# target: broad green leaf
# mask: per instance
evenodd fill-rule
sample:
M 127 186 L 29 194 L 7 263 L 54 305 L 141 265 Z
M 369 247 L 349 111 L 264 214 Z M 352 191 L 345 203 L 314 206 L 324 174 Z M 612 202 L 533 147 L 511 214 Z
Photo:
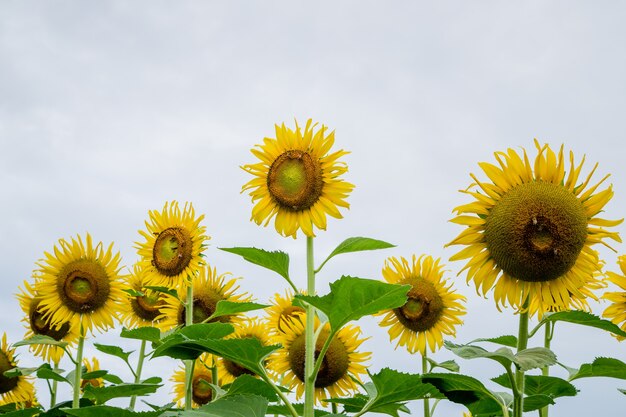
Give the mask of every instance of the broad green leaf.
M 546 406 L 555 404 L 553 400 L 550 396 L 542 394 L 534 394 L 528 396 L 524 398 L 524 402 L 523 407 L 524 412 L 529 412 L 533 411 L 538 410 Z
M 334 398 L 323 401 L 325 403 L 334 403 L 343 405 L 345 412 L 352 413 L 360 412 L 367 403 L 369 398 L 362 394 L 357 394 L 353 397 L 341 398 Z M 389 415 L 393 417 L 400 417 L 399 412 L 410 413 L 410 410 L 402 403 L 393 403 L 377 407 L 375 411 L 376 413 Z
M 232 325 L 224 323 L 214 322 L 216 323 L 209 323 L 195 324 L 181 328 L 176 332 L 162 339 L 162 343 L 154 350 L 152 357 L 167 356 L 177 359 L 197 359 L 202 353 L 206 351 L 207 341 L 212 341 L 215 339 L 220 339 L 232 333 L 234 329 Z
M 94 370 L 96 371 L 86 372 L 81 375 L 82 379 L 86 380 L 102 378 L 109 373 L 108 372 L 107 370 Z
M 179 299 L 177 290 L 163 286 L 145 286 L 142 288 L 144 288 L 157 292 L 166 294 L 171 296 L 177 299 Z
M 38 417 L 66 417 L 69 415 L 65 413 L 65 409 L 72 407 L 72 400 L 68 401 L 64 401 L 57 404 L 52 408 L 47 411 L 41 413 Z M 93 406 L 94 404 L 92 400 L 85 398 L 80 398 L 79 402 L 79 406 L 81 409 Z
M 230 360 L 259 375 L 264 374 L 264 369 L 263 364 L 268 356 L 274 351 L 278 349 L 280 345 L 263 346 L 259 340 L 255 338 L 236 338 L 232 339 L 218 339 L 201 342 L 205 351 L 222 357 L 225 359 Z
M 515 362 L 518 366 L 520 370 L 525 371 L 532 369 L 540 368 L 553 365 L 557 363 L 556 355 L 549 349 L 540 347 L 531 348 L 525 349 L 515 354 Z
M 540 323 L 562 321 L 596 328 L 604 330 L 619 336 L 626 337 L 626 332 L 622 330 L 615 324 L 608 320 L 605 320 L 593 314 L 583 311 L 575 311 L 566 311 L 558 312 L 547 315 L 544 316 Z
M 184 411 L 176 414 L 181 417 L 265 417 L 268 403 L 266 398 L 254 395 L 239 395 L 235 396 L 222 398 L 191 411 Z
M 261 249 L 246 247 L 235 247 L 233 248 L 218 248 L 221 250 L 242 256 L 246 261 L 271 270 L 277 273 L 290 282 L 289 273 L 289 255 L 280 251 L 268 251 Z
M 132 352 L 126 352 L 118 346 L 93 343 L 94 347 L 99 351 L 106 354 L 118 357 L 127 362 L 129 357 Z
M 546 395 L 552 398 L 557 398 L 567 396 L 573 396 L 577 395 L 578 389 L 569 382 L 563 379 L 553 376 L 533 375 L 525 375 L 525 394 L 530 395 Z M 511 384 L 507 375 L 503 374 L 496 378 L 491 379 L 495 382 L 507 388 L 511 389 Z
M 27 339 L 14 343 L 12 347 L 17 347 L 31 345 L 48 345 L 61 347 L 65 347 L 69 344 L 66 342 L 58 341 L 51 337 L 43 335 L 35 335 Z
M 491 352 L 479 346 L 471 345 L 458 345 L 448 341 L 444 341 L 444 346 L 458 356 L 465 359 L 488 358 L 496 361 L 500 363 L 506 368 L 510 368 L 511 364 L 515 362 L 515 356 L 511 349 L 504 347 L 499 349 L 494 352 Z
M 623 362 L 617 359 L 600 357 L 595 359 L 592 364 L 583 364 L 580 368 L 577 373 L 570 377 L 570 381 L 581 378 L 596 377 L 607 377 L 619 379 L 626 379 L 626 363 Z
M 291 413 L 285 405 L 281 404 L 279 405 L 269 405 L 266 414 L 269 415 L 280 415 L 287 416 L 291 417 Z M 304 405 L 301 403 L 292 403 L 293 407 L 301 417 L 304 413 Z M 314 409 L 314 417 L 320 417 L 325 416 L 329 413 L 325 410 Z
M 133 297 L 143 297 L 145 294 L 143 292 L 130 288 L 126 288 L 128 289 L 123 289 L 124 292 Z
M 516 348 L 518 341 L 516 336 L 510 335 L 505 335 L 492 338 L 481 338 L 473 340 L 468 344 L 473 344 L 479 342 L 488 342 L 502 345 L 507 346 L 512 348 Z
M 144 384 L 159 384 L 162 382 L 162 378 L 158 377 L 154 376 L 156 377 L 151 377 L 146 379 L 141 382 Z
M 434 385 L 446 398 L 453 402 L 465 405 L 474 415 L 483 414 L 496 414 L 501 412 L 502 407 L 501 403 L 494 398 L 494 394 L 489 391 L 480 381 L 472 377 L 460 374 L 450 373 L 430 373 L 422 376 L 422 382 Z
M 37 370 L 36 374 L 38 378 L 43 379 L 49 379 L 67 383 L 73 385 L 71 381 L 61 375 L 60 372 L 64 372 L 61 369 L 56 372 L 46 363 Z
M 102 378 L 104 380 L 113 384 L 122 384 L 124 383 L 122 379 L 119 376 L 107 373 L 108 374 L 103 375 Z M 155 383 L 158 383 L 162 381 L 159 381 Z M 143 381 L 144 383 L 146 382 L 144 381 Z
M 148 341 L 153 342 L 159 342 L 161 336 L 160 329 L 153 327 L 138 327 L 140 328 L 130 329 L 123 328 L 120 335 L 123 338 L 135 339 Z
M 457 372 L 461 371 L 459 366 L 454 360 L 450 360 L 439 363 L 434 360 L 430 358 L 427 358 L 427 360 L 430 364 L 431 368 L 431 370 L 439 367 L 440 368 L 448 370 L 452 372 Z
M 12 411 L 5 413 L 0 412 L 0 414 L 4 417 L 31 417 L 39 414 L 42 410 L 39 408 L 29 408 L 27 409 L 23 409 Z
M 163 411 L 155 411 L 135 412 L 122 408 L 103 405 L 97 405 L 83 408 L 73 409 L 64 409 L 63 414 L 59 414 L 59 416 L 64 415 L 78 417 L 157 417 L 161 415 Z
M 207 321 L 220 317 L 230 315 L 252 311 L 262 309 L 269 307 L 269 305 L 256 303 L 252 302 L 234 302 L 226 300 L 222 300 L 217 303 L 215 311 L 210 317 Z
M 86 385 L 84 389 L 84 397 L 94 400 L 95 403 L 102 404 L 114 398 L 148 395 L 153 393 L 163 385 L 155 384 L 121 384 L 117 385 L 113 385 L 104 387 L 95 387 L 91 385 Z
M 18 367 L 14 367 L 4 372 L 3 375 L 9 378 L 17 377 L 23 375 L 27 376 L 32 374 L 39 370 L 42 367 L 34 368 Z
M 352 237 L 345 240 L 336 247 L 321 265 L 318 270 L 332 258 L 337 255 L 342 254 L 362 251 L 366 251 L 384 249 L 395 247 L 395 245 L 380 240 L 364 237 Z
M 349 322 L 384 310 L 396 308 L 403 305 L 407 299 L 407 294 L 411 287 L 407 285 L 396 285 L 374 280 L 343 276 L 342 278 L 330 284 L 330 293 L 324 296 L 316 296 L 296 295 L 296 299 L 302 299 L 319 309 L 328 316 L 332 331 L 336 331 Z
M 230 396 L 246 394 L 257 395 L 264 397 L 270 402 L 274 402 L 278 401 L 278 396 L 269 384 L 251 375 L 244 374 L 236 378 L 230 385 L 222 387 L 227 390 L 226 397 Z

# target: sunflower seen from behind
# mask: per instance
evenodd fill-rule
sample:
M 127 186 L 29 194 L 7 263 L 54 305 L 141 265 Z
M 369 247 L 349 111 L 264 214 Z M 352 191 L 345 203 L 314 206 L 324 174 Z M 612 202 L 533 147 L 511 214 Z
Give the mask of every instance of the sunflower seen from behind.
M 31 381 L 31 378 L 23 375 L 11 377 L 5 376 L 4 373 L 18 366 L 15 355 L 15 349 L 8 345 L 6 333 L 4 333 L 1 340 L 0 347 L 0 404 L 22 403 L 26 403 L 33 400 L 35 395 L 34 386 Z
M 100 331 L 104 331 L 114 326 L 120 301 L 124 297 L 120 273 L 120 253 L 113 253 L 113 243 L 105 248 L 101 241 L 94 245 L 91 237 L 88 233 L 85 238 L 78 236 L 68 241 L 61 238 L 52 253 L 45 252 L 45 258 L 37 263 L 39 267 L 34 274 L 38 296 L 41 300 L 38 309 L 43 315 L 43 320 L 50 320 L 51 326 L 59 326 L 80 319 L 79 325 L 87 332 L 93 332 L 94 328 Z
M 296 237 L 299 229 L 308 237 L 314 237 L 314 227 L 326 231 L 328 215 L 338 219 L 342 218 L 339 208 L 350 208 L 346 199 L 355 186 L 340 178 L 348 169 L 347 165 L 339 160 L 349 152 L 342 150 L 331 152 L 335 138 L 334 131 L 327 134 L 327 128 L 323 125 L 318 130 L 309 118 L 303 132 L 297 124 L 294 131 L 284 125 L 275 125 L 276 138 L 264 138 L 264 142 L 250 151 L 261 161 L 241 167 L 255 177 L 243 186 L 242 192 L 248 191 L 254 205 L 251 218 L 257 224 L 267 226 L 273 218 L 276 231 L 281 235 Z
M 626 255 L 623 255 L 618 258 L 618 264 L 622 273 L 609 272 L 605 275 L 607 280 L 619 287 L 620 291 L 611 291 L 603 294 L 602 298 L 612 303 L 612 304 L 605 309 L 602 316 L 610 319 L 613 323 L 619 326 L 622 330 L 626 331 Z M 619 341 L 624 340 L 624 337 L 620 336 L 616 336 Z
M 181 211 L 178 202 L 174 201 L 170 203 L 166 202 L 162 210 L 150 210 L 149 215 L 149 220 L 145 222 L 146 230 L 139 231 L 145 240 L 136 244 L 140 258 L 140 267 L 145 270 L 151 285 L 180 289 L 186 285 L 186 280 L 194 276 L 204 263 L 201 255 L 209 238 L 206 234 L 206 227 L 200 224 L 205 215 L 196 216 L 192 203 L 186 203 Z
M 164 296 L 159 292 L 149 289 L 143 287 L 149 284 L 147 271 L 138 264 L 134 264 L 132 273 L 127 276 L 126 285 L 127 289 L 132 290 L 133 294 L 127 293 L 125 298 L 120 306 L 120 321 L 129 329 L 146 326 L 153 326 L 161 313 L 160 309 L 164 304 Z
M 386 260 L 382 273 L 385 280 L 390 283 L 394 284 L 411 286 L 406 303 L 398 308 L 377 313 L 382 316 L 380 326 L 389 328 L 388 332 L 391 340 L 397 340 L 396 348 L 403 345 L 411 353 L 420 352 L 423 356 L 428 348 L 432 353 L 442 347 L 444 335 L 454 336 L 456 332 L 455 327 L 463 323 L 460 317 L 466 313 L 464 303 L 465 297 L 457 293 L 444 278 L 443 266 L 439 260 L 426 255 L 414 256 L 410 259 L 391 257 Z
M 620 236 L 609 228 L 619 225 L 623 220 L 609 220 L 599 217 L 603 209 L 613 196 L 612 185 L 600 189 L 608 175 L 594 184 L 590 183 L 597 164 L 586 177 L 581 175 L 585 157 L 579 164 L 575 165 L 573 152 L 569 152 L 569 168 L 566 163 L 562 145 L 557 155 L 547 144 L 541 145 L 535 140 L 537 155 L 531 163 L 525 150 L 520 154 L 512 149 L 495 153 L 498 166 L 485 162 L 479 164 L 489 180 L 482 181 L 472 174 L 473 183 L 463 192 L 474 198 L 473 202 L 455 208 L 456 217 L 450 221 L 466 227 L 449 245 L 466 246 L 450 260 L 468 260 L 462 271 L 467 271 L 467 280 L 474 282 L 476 289 L 484 295 L 493 288 L 496 305 L 510 305 L 519 310 L 523 309 L 524 303 L 528 300 L 531 314 L 587 307 L 586 298 L 591 295 L 590 287 L 597 286 L 600 261 L 597 253 L 592 247 L 597 244 L 608 245 L 605 240 L 621 241 Z
M 205 352 L 195 361 L 194 370 L 191 380 L 192 386 L 192 404 L 194 408 L 200 407 L 210 402 L 213 398 L 213 391 L 210 384 L 213 384 L 212 369 L 215 360 L 213 356 Z M 178 404 L 179 407 L 184 407 L 185 393 L 185 371 L 184 367 L 180 367 L 173 375 L 170 380 L 173 384 L 174 401 Z

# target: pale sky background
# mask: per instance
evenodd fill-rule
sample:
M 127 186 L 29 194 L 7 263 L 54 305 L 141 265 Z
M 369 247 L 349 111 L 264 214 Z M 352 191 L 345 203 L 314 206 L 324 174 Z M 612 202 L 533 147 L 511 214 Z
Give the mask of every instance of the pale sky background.
M 219 269 L 243 277 L 240 286 L 263 302 L 286 286 L 279 277 L 215 248 L 253 245 L 290 252 L 294 279 L 304 287 L 304 241 L 279 237 L 272 228 L 262 228 L 249 221 L 252 204 L 239 190 L 250 177 L 238 166 L 256 161 L 248 149 L 274 133 L 272 124 L 312 118 L 336 130 L 336 147 L 350 150 L 346 179 L 356 185 L 343 221 L 332 220 L 315 242 L 319 261 L 338 243 L 349 236 L 369 236 L 397 244 L 393 250 L 341 256 L 327 266 L 317 281 L 321 293 L 327 292 L 327 284 L 345 274 L 379 279 L 385 257 L 426 253 L 443 259 L 458 291 L 468 297 L 466 323 L 458 331 L 457 342 L 517 332 L 517 320 L 510 309 L 498 314 L 491 296 L 482 300 L 457 272 L 463 264 L 447 262 L 458 248 L 442 248 L 462 230 L 449 222 L 453 208 L 470 200 L 457 191 L 467 186 L 480 161 L 493 161 L 493 151 L 525 147 L 534 154 L 533 138 L 574 151 L 578 159 L 587 154 L 586 174 L 595 162 L 600 163 L 595 180 L 611 172 L 616 195 L 606 208 L 605 218 L 625 217 L 626 175 L 624 164 L 626 129 L 626 5 L 622 2 L 529 1 L 518 4 L 497 1 L 387 2 L 378 1 L 304 2 L 296 1 L 230 2 L 188 1 L 74 1 L 38 2 L 0 0 L 0 232 L 1 328 L 13 343 L 22 338 L 21 312 L 14 294 L 35 267 L 35 262 L 60 239 L 90 232 L 97 241 L 114 242 L 129 267 L 138 258 L 133 247 L 150 209 L 160 209 L 167 200 L 192 201 L 213 238 L 206 256 Z M 574 382 L 582 392 L 576 397 L 559 399 L 550 416 L 599 415 L 613 417 L 623 415 L 626 381 L 590 379 Z M 553 347 L 560 361 L 574 367 L 597 356 L 611 356 L 626 361 L 626 346 L 600 331 L 559 324 Z M 418 372 L 420 359 L 392 346 L 374 318 L 359 323 L 369 337 L 363 348 L 373 351 L 372 373 L 386 366 L 408 372 Z M 485 380 L 502 372 L 494 362 L 458 360 L 463 372 Z M 170 376 L 177 364 L 165 360 L 151 362 L 144 375 Z M 463 407 L 442 401 L 435 416 L 461 415 Z M 97 338 L 100 343 L 119 344 L 118 329 Z M 602 249 L 609 270 L 617 270 L 615 253 Z M 170 400 L 167 386 L 150 401 L 163 404 Z M 33 357 L 21 347 L 21 365 L 35 364 Z M 434 356 L 441 361 L 454 357 L 444 349 Z M 412 403 L 413 415 L 421 415 L 421 403 Z M 128 376 L 114 358 L 112 369 Z M 48 397 L 40 383 L 40 398 L 46 405 Z M 593 304 L 596 315 L 608 304 Z M 623 245 L 614 245 L 620 255 L 625 252 Z

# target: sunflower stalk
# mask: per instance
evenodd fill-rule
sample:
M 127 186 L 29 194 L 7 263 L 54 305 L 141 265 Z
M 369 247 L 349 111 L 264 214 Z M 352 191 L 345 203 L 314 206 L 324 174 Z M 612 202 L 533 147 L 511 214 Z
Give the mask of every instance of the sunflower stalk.
M 74 409 L 79 408 L 80 402 L 80 396 L 82 376 L 82 367 L 84 344 L 85 339 L 84 330 L 82 322 L 82 316 L 79 317 L 80 323 L 80 333 L 78 343 L 76 358 L 74 381 L 73 390 L 73 397 L 72 408 Z
M 316 343 L 314 335 L 315 331 L 314 327 L 316 310 L 313 305 L 307 304 L 306 309 L 305 349 L 305 394 L 304 417 L 314 417 L 315 373 L 314 375 L 315 359 L 315 351 Z M 307 294 L 311 296 L 315 294 L 314 250 L 313 241 L 313 237 L 307 236 L 306 240 L 307 270 Z
M 139 384 L 141 381 L 141 375 L 143 367 L 144 359 L 145 361 L 146 340 L 142 340 L 139 355 L 137 366 L 136 370 L 134 371 L 135 377 L 135 384 Z M 129 406 L 130 410 L 134 411 L 135 406 L 137 397 L 138 396 L 134 395 L 131 398 Z
M 544 337 L 544 346 L 546 349 L 550 349 L 552 339 L 554 334 L 555 322 L 546 323 Z M 549 413 L 549 406 L 547 405 L 540 409 L 539 412 L 540 417 L 548 417 Z M 546 366 L 542 368 L 542 376 L 549 376 L 549 368 L 550 367 Z
M 53 408 L 56 404 L 56 398 L 58 385 L 58 381 L 56 379 L 52 381 L 52 384 L 50 388 L 50 408 Z M 59 362 L 55 360 L 54 365 L 54 371 L 56 374 L 59 370 Z
M 188 411 L 192 409 L 193 389 L 193 384 L 194 360 L 185 360 L 185 374 L 186 378 L 185 383 L 185 410 Z M 187 282 L 187 296 L 185 310 L 186 314 L 185 321 L 186 325 L 188 326 L 193 324 L 193 281 L 192 277 L 188 277 Z
M 530 295 L 524 293 L 525 299 L 519 317 L 518 339 L 517 352 L 519 352 L 527 348 L 528 340 L 528 328 Z M 517 391 L 513 390 L 514 398 L 513 417 L 522 417 L 523 413 L 524 385 L 524 371 L 518 368 L 516 371 L 516 383 Z
M 300 417 L 300 415 L 295 409 L 293 405 L 289 400 L 285 394 L 274 382 L 265 372 L 260 375 L 261 379 L 269 385 L 277 394 L 289 411 L 292 417 Z
M 421 356 L 422 356 L 422 374 L 425 374 L 429 372 L 428 365 L 427 351 L 425 348 L 424 350 Z M 423 403 L 424 417 L 429 417 L 431 416 L 431 412 L 428 398 L 424 398 Z

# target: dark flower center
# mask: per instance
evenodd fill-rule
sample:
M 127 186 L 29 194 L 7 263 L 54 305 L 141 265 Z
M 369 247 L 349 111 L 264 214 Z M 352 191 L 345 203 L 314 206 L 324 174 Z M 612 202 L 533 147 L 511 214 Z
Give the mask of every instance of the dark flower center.
M 17 386 L 18 382 L 18 377 L 13 377 L 9 378 L 3 375 L 5 374 L 3 373 L 14 368 L 14 364 L 10 362 L 7 355 L 4 351 L 0 350 L 0 394 L 4 394 L 9 392 Z
M 413 277 L 411 276 L 404 279 L 400 284 L 410 284 L 412 287 L 408 294 L 408 301 L 402 306 L 393 310 L 399 322 L 407 328 L 416 332 L 423 332 L 432 328 L 438 321 L 443 311 L 443 302 L 433 283 L 421 277 Z
M 176 276 L 183 272 L 190 262 L 192 257 L 193 242 L 189 233 L 186 229 L 179 227 L 171 227 L 160 232 L 155 242 L 153 249 L 153 264 L 159 273 L 169 277 Z
M 88 260 L 77 260 L 66 265 L 59 273 L 57 279 L 57 291 L 64 305 L 71 310 L 78 313 L 87 313 L 95 311 L 102 307 L 108 299 L 110 292 L 110 286 L 109 277 L 103 266 L 99 262 Z
M 31 302 L 29 309 L 29 322 L 33 333 L 48 336 L 58 341 L 67 335 L 70 329 L 70 323 L 66 322 L 59 326 L 51 326 L 49 320 L 44 319 L 44 315 L 38 309 L 41 300 L 35 297 Z
M 324 388 L 332 385 L 338 381 L 347 374 L 349 366 L 349 359 L 347 349 L 341 340 L 335 337 L 331 342 L 328 350 L 322 361 L 322 365 L 317 376 L 315 383 L 315 388 Z M 305 378 L 305 336 L 303 333 L 293 341 L 288 351 L 289 355 L 289 360 L 291 369 L 300 381 L 304 382 Z M 324 344 L 329 335 L 328 330 L 322 330 L 316 342 L 315 357 L 317 359 Z
M 211 378 L 207 375 L 202 374 L 194 377 L 192 383 L 192 398 L 195 403 L 201 406 L 210 402 L 212 398 L 213 392 L 210 385 L 211 383 Z

